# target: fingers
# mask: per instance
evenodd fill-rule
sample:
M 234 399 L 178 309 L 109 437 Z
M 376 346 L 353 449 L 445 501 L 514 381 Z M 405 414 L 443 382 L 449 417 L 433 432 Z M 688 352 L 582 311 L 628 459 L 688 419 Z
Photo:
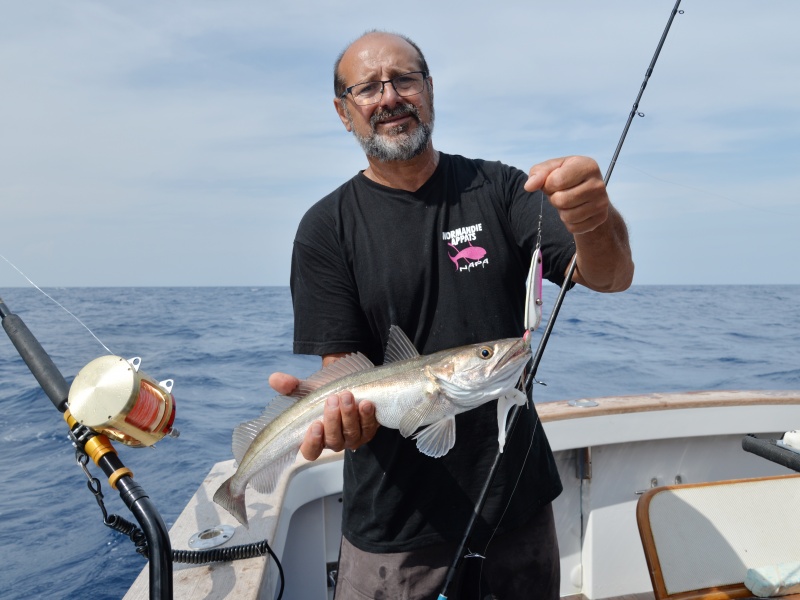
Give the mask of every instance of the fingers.
M 610 205 L 610 201 L 601 180 L 588 180 L 571 188 L 561 191 L 554 192 L 550 197 L 551 204 L 558 210 L 560 218 L 570 232 L 574 234 L 587 233 L 594 230 L 608 219 L 608 213 Z
M 374 403 L 365 400 L 359 403 L 358 407 L 359 411 L 361 426 L 361 444 L 369 442 L 376 434 L 380 425 L 376 419 Z
M 533 166 L 529 172 L 529 177 L 523 187 L 529 192 L 541 190 L 549 196 L 551 204 L 559 211 L 559 215 L 568 230 L 574 234 L 587 233 L 594 230 L 608 219 L 610 203 L 598 165 L 592 158 L 574 156 L 548 160 Z
M 379 425 L 375 417 L 375 409 L 373 403 L 366 400 L 356 403 L 351 392 L 346 391 L 326 398 L 322 422 L 317 421 L 311 425 L 307 431 L 300 449 L 303 456 L 308 460 L 314 460 L 319 457 L 324 447 L 337 451 L 344 449 L 355 449 L 371 440 L 377 432 Z
M 566 157 L 548 160 L 533 166 L 529 171 L 529 177 L 524 186 L 525 190 L 531 192 L 536 191 L 540 189 L 549 195 L 549 192 L 544 188 L 550 175 L 562 166 L 569 159 Z
M 356 436 L 360 436 L 360 427 L 357 422 L 357 408 L 353 405 L 352 394 L 344 393 L 340 395 L 334 395 L 326 399 L 323 420 L 325 432 L 325 446 L 335 451 L 344 450 L 348 437 L 351 441 Z
M 318 422 L 314 422 L 309 428 L 305 436 L 300 448 L 301 453 L 306 460 L 312 461 L 317 459 L 321 454 L 324 447 L 324 432 L 322 423 Z
M 270 375 L 269 380 L 269 384 L 277 393 L 284 395 L 289 395 L 296 388 L 300 381 L 299 379 L 286 373 L 277 372 Z

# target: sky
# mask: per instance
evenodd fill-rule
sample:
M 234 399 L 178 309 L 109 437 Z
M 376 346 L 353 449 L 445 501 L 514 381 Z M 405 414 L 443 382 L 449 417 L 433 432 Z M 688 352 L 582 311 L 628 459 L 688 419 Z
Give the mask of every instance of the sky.
M 107 286 L 287 286 L 293 236 L 306 209 L 367 165 L 359 146 L 344 129 L 332 106 L 332 65 L 337 54 L 364 31 L 375 28 L 406 33 L 422 47 L 432 71 L 436 104 L 435 148 L 445 152 L 505 162 L 525 170 L 546 159 L 574 154 L 592 156 L 605 173 L 674 5 L 674 0 L 526 0 L 379 3 L 356 0 L 114 2 L 81 0 L 0 1 L 0 254 L 40 287 Z M 647 87 L 609 182 L 610 197 L 628 223 L 636 268 L 634 284 L 800 284 L 800 44 L 796 31 L 800 16 L 798 0 L 683 0 Z M 30 285 L 9 263 L 0 259 L 0 289 Z

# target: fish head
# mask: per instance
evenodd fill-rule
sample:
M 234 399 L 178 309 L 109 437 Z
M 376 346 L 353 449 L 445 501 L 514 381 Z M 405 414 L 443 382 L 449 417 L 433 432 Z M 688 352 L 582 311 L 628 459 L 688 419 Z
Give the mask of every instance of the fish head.
M 524 338 L 510 338 L 490 342 L 459 347 L 443 353 L 440 359 L 428 366 L 428 374 L 433 377 L 443 393 L 457 405 L 466 410 L 503 395 L 515 388 L 531 355 L 530 344 L 525 342 Z

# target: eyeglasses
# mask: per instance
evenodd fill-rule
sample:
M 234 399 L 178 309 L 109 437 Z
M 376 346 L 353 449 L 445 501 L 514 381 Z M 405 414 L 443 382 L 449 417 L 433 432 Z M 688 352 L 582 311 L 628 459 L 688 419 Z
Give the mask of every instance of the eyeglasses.
M 381 81 L 374 81 L 356 84 L 345 89 L 339 98 L 344 99 L 348 93 L 352 96 L 354 102 L 358 105 L 368 105 L 378 103 L 382 97 L 386 84 L 391 84 L 398 96 L 405 97 L 411 96 L 421 93 L 424 87 L 424 81 L 428 78 L 428 73 L 424 71 L 417 71 L 399 75 L 389 80 Z

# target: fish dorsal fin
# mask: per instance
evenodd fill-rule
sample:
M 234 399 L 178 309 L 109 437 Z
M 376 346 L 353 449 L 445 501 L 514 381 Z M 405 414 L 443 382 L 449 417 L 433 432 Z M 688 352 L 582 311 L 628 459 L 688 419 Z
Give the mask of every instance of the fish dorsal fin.
M 436 422 L 430 425 L 418 433 L 414 435 L 418 450 L 425 455 L 435 458 L 441 457 L 448 453 L 455 443 L 456 425 L 455 416 L 451 415 Z
M 364 355 L 357 351 L 356 353 L 347 355 L 337 360 L 303 380 L 292 393 L 291 396 L 295 398 L 301 398 L 322 387 L 340 378 L 373 368 L 374 364 Z
M 406 335 L 400 327 L 392 324 L 389 331 L 389 337 L 384 358 L 384 364 L 415 358 L 419 356 L 419 353 Z
M 232 448 L 234 456 L 237 462 L 241 462 L 244 455 L 254 440 L 263 429 L 273 421 L 281 414 L 296 403 L 296 399 L 285 396 L 277 396 L 272 399 L 263 412 L 259 417 L 253 420 L 242 423 L 235 428 L 233 434 Z
M 301 380 L 297 386 L 289 395 L 291 397 L 297 399 L 301 399 L 309 394 L 314 391 L 315 388 L 311 387 L 307 382 L 307 380 Z

